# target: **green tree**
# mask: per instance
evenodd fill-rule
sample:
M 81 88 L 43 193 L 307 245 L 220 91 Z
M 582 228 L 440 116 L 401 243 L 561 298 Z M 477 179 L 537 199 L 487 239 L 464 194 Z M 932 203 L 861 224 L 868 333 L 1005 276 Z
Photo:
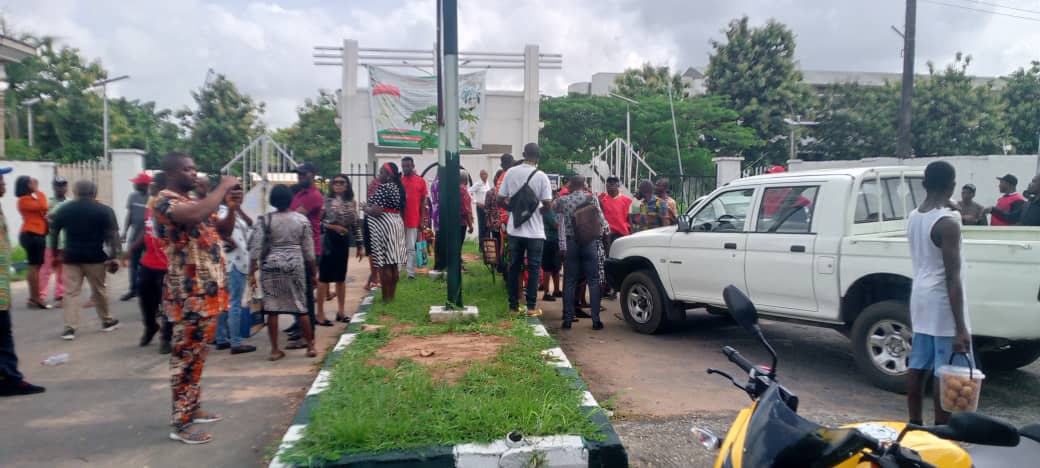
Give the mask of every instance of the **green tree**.
M 989 84 L 976 86 L 965 72 L 972 58 L 958 53 L 954 62 L 938 73 L 933 64 L 928 63 L 929 77 L 915 81 L 913 114 L 912 118 L 913 146 L 916 156 L 983 154 L 1000 154 L 1008 140 L 1008 134 L 1003 120 L 999 96 Z
M 1040 153 L 1037 146 L 1040 139 L 1040 61 L 1033 61 L 1028 69 L 1020 68 L 1010 75 L 1002 91 L 1001 99 L 1005 109 L 1006 122 L 1011 139 L 1017 154 L 1024 154 Z
M 216 172 L 254 138 L 265 131 L 265 126 L 261 119 L 264 112 L 264 104 L 255 102 L 251 97 L 239 91 L 235 84 L 219 73 L 215 78 L 198 90 L 191 93 L 196 105 L 194 110 L 185 109 L 177 112 L 177 116 L 189 135 L 190 152 L 194 157 L 201 171 Z
M 24 34 L 23 40 L 38 47 L 38 56 L 29 58 L 22 62 L 9 64 L 6 69 L 10 86 L 5 97 L 8 105 L 8 131 L 10 136 L 24 137 L 26 132 L 26 113 L 21 103 L 30 98 L 42 98 L 33 107 L 35 152 L 23 154 L 16 150 L 9 157 L 35 157 L 63 162 L 86 160 L 100 157 L 103 150 L 102 112 L 103 104 L 100 97 L 87 89 L 95 81 L 108 76 L 98 61 L 89 61 L 76 49 L 57 45 L 55 39 L 48 37 L 38 38 Z
M 895 150 L 899 93 L 898 85 L 890 83 L 880 87 L 865 86 L 855 83 L 830 85 L 823 91 L 818 112 L 815 118 L 819 124 L 811 129 L 812 141 L 801 150 L 800 154 L 809 153 L 804 159 L 837 160 L 853 160 L 869 157 L 893 155 Z
M 616 93 L 632 99 L 639 100 L 646 97 L 668 95 L 669 82 L 672 87 L 673 97 L 680 100 L 685 94 L 685 86 L 680 75 L 671 73 L 669 67 L 665 66 L 656 67 L 648 63 L 644 63 L 641 68 L 628 69 L 623 73 L 615 78 Z
M 707 89 L 709 94 L 727 96 L 731 107 L 736 110 L 743 125 L 754 129 L 766 144 L 748 152 L 749 160 L 780 164 L 788 158 L 787 139 L 789 129 L 782 119 L 810 113 L 811 94 L 808 87 L 801 82 L 802 77 L 796 66 L 794 55 L 796 43 L 794 34 L 784 25 L 774 20 L 761 27 L 749 27 L 747 16 L 730 22 L 725 42 L 713 40 L 707 75 Z
M 437 148 L 439 144 L 438 135 L 439 127 L 437 119 L 438 115 L 438 110 L 436 105 L 414 111 L 405 121 L 412 125 L 418 125 L 420 129 L 425 135 L 419 144 L 420 148 L 426 149 L 433 148 Z M 466 122 L 475 123 L 478 119 L 469 109 L 459 107 L 459 122 Z M 472 143 L 469 137 L 464 133 L 460 131 L 459 138 L 459 147 L 472 148 Z
M 307 99 L 303 105 L 297 108 L 297 121 L 290 127 L 277 131 L 273 138 L 282 143 L 293 153 L 293 157 L 299 162 L 305 161 L 316 165 L 321 175 L 329 177 L 340 172 L 340 164 L 341 146 L 340 131 L 335 121 L 337 117 L 337 96 L 325 90 L 319 90 L 319 95 L 313 99 Z

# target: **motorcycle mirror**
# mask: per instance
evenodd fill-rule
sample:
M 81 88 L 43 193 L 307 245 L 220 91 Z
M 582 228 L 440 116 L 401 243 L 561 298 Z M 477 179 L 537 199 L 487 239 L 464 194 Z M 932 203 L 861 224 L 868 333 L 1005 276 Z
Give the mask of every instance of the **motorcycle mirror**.
M 753 303 L 740 289 L 733 285 L 725 287 L 723 297 L 729 312 L 736 322 L 756 338 L 767 349 L 771 356 L 772 362 L 770 374 L 775 375 L 777 363 L 777 356 L 775 351 L 766 339 L 758 323 L 758 316 L 756 307 Z
M 926 427 L 913 425 L 907 426 L 903 433 L 912 430 L 919 430 L 927 432 L 947 440 L 984 445 L 994 446 L 1015 447 L 1020 443 L 1020 437 L 1018 429 L 1007 422 L 991 417 L 971 412 L 960 412 L 952 414 L 949 421 L 946 425 L 930 426 Z

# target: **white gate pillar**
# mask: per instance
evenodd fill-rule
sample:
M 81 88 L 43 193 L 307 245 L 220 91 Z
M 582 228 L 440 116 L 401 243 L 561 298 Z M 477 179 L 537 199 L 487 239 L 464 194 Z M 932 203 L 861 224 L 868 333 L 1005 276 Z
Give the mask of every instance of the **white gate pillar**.
M 721 187 L 730 182 L 741 178 L 742 174 L 741 165 L 745 158 L 738 156 L 736 157 L 718 157 L 711 159 L 716 165 L 716 188 Z
M 129 180 L 145 170 L 144 158 L 146 152 L 136 149 L 111 149 L 111 175 L 112 207 L 116 215 L 120 228 L 120 233 L 126 230 L 125 221 L 127 210 L 126 203 L 129 196 L 133 191 L 133 185 Z
M 343 41 L 342 52 L 341 83 L 340 110 L 341 172 L 346 173 L 351 172 L 351 167 L 358 167 L 367 163 L 367 149 L 365 145 L 366 138 L 362 137 L 361 130 L 357 125 L 355 113 L 357 106 L 356 99 L 365 98 L 357 94 L 357 82 L 359 63 L 359 49 L 357 40 L 347 39 Z M 353 189 L 361 201 L 367 199 L 367 183 Z
M 518 160 L 524 144 L 533 142 L 537 144 L 539 129 L 539 107 L 540 103 L 539 84 L 539 65 L 540 57 L 538 45 L 526 45 L 524 51 L 524 97 L 522 131 L 523 141 L 513 150 Z

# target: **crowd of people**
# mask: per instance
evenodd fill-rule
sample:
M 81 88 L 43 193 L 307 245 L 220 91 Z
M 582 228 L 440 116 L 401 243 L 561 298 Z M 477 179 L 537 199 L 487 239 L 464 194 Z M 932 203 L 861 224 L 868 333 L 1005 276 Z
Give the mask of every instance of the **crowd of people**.
M 287 350 L 304 349 L 306 356 L 315 357 L 315 327 L 351 321 L 345 310 L 346 277 L 352 246 L 359 262 L 367 256 L 372 270 L 365 289 L 379 288 L 384 301 L 394 301 L 401 270 L 413 279 L 430 242 L 435 246 L 434 269 L 445 268 L 444 246 L 435 240 L 439 222 L 438 179 L 430 185 L 416 172 L 413 158 L 382 164 L 369 186 L 367 202 L 356 201 L 350 178 L 342 173 L 327 179 L 327 194 L 318 189 L 316 167 L 306 163 L 298 165 L 296 186 L 275 185 L 269 193 L 270 210 L 254 219 L 243 210 L 244 189 L 235 177 L 225 176 L 216 184 L 198 174 L 192 156 L 173 152 L 163 158 L 161 172 L 134 176 L 122 232 L 113 209 L 98 201 L 96 184 L 84 180 L 73 183 L 73 199 L 67 199 L 69 181 L 55 177 L 50 199 L 39 189 L 37 179 L 19 176 L 14 183 L 22 225 L 18 240 L 27 255 L 29 292 L 27 308 L 64 309 L 63 340 L 74 340 L 80 331 L 79 311 L 94 307 L 103 333 L 116 330 L 122 324 L 111 315 L 106 276 L 128 266 L 130 284 L 120 301 L 138 300 L 143 331 L 138 344 L 147 348 L 158 335 L 158 353 L 171 355 L 171 438 L 189 444 L 207 443 L 212 437 L 199 425 L 219 421 L 222 416 L 202 409 L 200 382 L 210 346 L 238 355 L 258 350 L 243 341 L 266 325 L 272 362 L 287 356 L 279 344 L 279 332 L 288 333 Z M 540 148 L 534 143 L 526 145 L 520 162 L 507 153 L 500 158 L 501 169 L 492 177 L 483 170 L 475 183 L 465 170 L 460 175 L 460 228 L 483 239 L 495 239 L 509 294 L 508 308 L 517 315 L 540 316 L 538 290 L 546 301 L 564 300 L 564 329 L 584 316 L 592 319 L 594 329 L 601 329 L 600 299 L 615 296 L 602 281 L 603 262 L 612 242 L 633 232 L 676 223 L 675 201 L 669 197 L 667 181 L 644 182 L 634 200 L 621 193 L 618 178 L 610 177 L 605 193 L 594 194 L 583 176 L 573 176 L 557 191 L 539 168 Z M 10 253 L 5 220 L 0 212 L 0 396 L 44 392 L 19 374 L 11 330 Z M 293 316 L 293 325 L 279 331 L 279 316 Z M 326 303 L 337 299 L 334 321 L 325 312 Z M 2 176 L 12 170 L 0 167 L 0 197 L 6 191 Z M 50 303 L 47 299 L 52 276 L 56 277 Z M 260 308 L 267 320 L 253 317 Z
M 978 188 L 973 184 L 965 184 L 961 190 L 961 199 L 951 206 L 960 213 L 962 224 L 966 226 L 1040 226 L 1040 174 L 1033 177 L 1024 193 L 1018 193 L 1018 178 L 1012 174 L 1007 174 L 997 179 L 1000 196 L 994 206 L 984 207 L 975 201 Z

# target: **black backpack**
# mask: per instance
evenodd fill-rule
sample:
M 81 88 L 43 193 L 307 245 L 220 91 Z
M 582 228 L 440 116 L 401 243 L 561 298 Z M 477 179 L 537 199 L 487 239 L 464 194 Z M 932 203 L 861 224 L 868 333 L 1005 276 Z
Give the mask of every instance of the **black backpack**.
M 539 170 L 535 169 L 529 176 L 521 188 L 510 198 L 508 208 L 512 216 L 514 228 L 519 228 L 531 218 L 538 209 L 542 202 L 535 193 L 529 186 L 530 181 Z

